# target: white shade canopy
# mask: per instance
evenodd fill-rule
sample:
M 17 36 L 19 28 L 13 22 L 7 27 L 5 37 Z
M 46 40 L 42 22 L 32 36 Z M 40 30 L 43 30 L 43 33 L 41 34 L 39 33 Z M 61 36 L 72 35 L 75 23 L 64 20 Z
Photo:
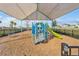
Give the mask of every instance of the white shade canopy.
M 0 2 L 0 10 L 6 13 L 11 16 L 15 17 L 19 19 L 23 19 L 27 18 L 27 16 L 31 15 L 33 12 L 38 11 L 49 17 L 50 19 L 54 19 L 59 17 L 69 12 L 70 12 L 75 9 L 79 8 L 79 3 L 38 3 L 40 4 L 32 3 L 3 3 L 1 4 Z

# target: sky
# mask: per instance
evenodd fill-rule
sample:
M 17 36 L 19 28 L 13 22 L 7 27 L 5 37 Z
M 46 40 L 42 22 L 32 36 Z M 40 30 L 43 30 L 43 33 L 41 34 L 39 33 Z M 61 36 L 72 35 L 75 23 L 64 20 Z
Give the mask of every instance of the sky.
M 2 21 L 2 23 L 0 23 L 0 27 L 4 27 L 2 26 L 6 27 L 10 27 L 10 21 L 12 21 L 16 22 L 17 26 L 16 24 L 16 27 L 22 27 L 20 26 L 25 27 L 27 27 L 27 23 L 28 24 L 30 28 L 32 24 L 32 22 L 37 22 L 39 21 L 37 20 L 33 20 L 27 21 L 29 20 L 23 20 L 22 23 L 20 19 L 15 19 L 17 18 L 12 17 L 1 11 L 0 12 L 0 21 Z M 40 20 L 39 22 L 48 23 L 50 27 L 52 24 L 51 20 Z
M 61 25 L 66 24 L 74 24 L 79 23 L 79 8 L 74 10 L 73 11 L 68 13 L 63 16 L 60 17 L 56 19 L 58 24 L 63 24 Z
M 25 20 L 21 22 L 21 20 L 19 20 L 10 16 L 5 13 L 1 11 L 0 12 L 0 21 L 2 21 L 2 23 L 0 23 L 0 28 L 2 26 L 9 27 L 10 25 L 10 21 L 12 21 L 16 22 L 17 26 L 16 24 L 16 27 L 22 27 L 20 26 L 24 27 L 28 27 L 26 26 L 27 24 L 28 23 L 31 28 L 32 22 L 37 22 L 37 20 L 32 21 L 34 20 L 27 21 L 29 20 Z M 56 19 L 57 23 L 62 25 L 65 24 L 72 24 L 79 23 L 79 8 L 69 13 L 65 14 L 65 15 L 60 17 Z M 51 20 L 40 20 L 40 22 L 48 23 L 51 27 L 52 23 Z
M 43 24 L 48 23 L 49 26 L 52 27 L 52 21 L 50 20 L 29 20 L 31 21 L 26 20 L 29 22 L 31 28 L 32 23 L 42 22 L 45 23 Z
M 21 20 L 15 19 L 17 18 L 12 17 L 1 11 L 0 12 L 0 21 L 3 23 L 0 23 L 0 27 L 4 26 L 5 27 L 9 27 L 10 25 L 10 21 L 12 21 L 16 22 L 17 26 L 16 24 L 16 27 L 21 27 Z M 22 21 L 23 23 L 22 24 L 25 28 L 25 23 L 26 22 Z

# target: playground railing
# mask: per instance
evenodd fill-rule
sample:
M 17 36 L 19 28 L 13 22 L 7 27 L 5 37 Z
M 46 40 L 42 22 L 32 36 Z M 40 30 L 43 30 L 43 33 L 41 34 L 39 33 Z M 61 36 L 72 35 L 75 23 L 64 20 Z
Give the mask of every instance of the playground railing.
M 69 45 L 65 43 L 61 43 L 61 56 L 79 56 L 79 46 L 69 46 Z M 72 55 L 72 53 L 71 49 L 78 49 L 78 54 L 76 55 Z

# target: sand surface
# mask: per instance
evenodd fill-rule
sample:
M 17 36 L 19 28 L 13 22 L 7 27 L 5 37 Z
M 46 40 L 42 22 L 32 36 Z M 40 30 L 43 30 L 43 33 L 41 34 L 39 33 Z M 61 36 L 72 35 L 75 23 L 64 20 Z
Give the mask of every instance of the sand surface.
M 63 39 L 64 40 L 62 40 L 55 38 L 55 37 L 48 41 L 48 43 L 43 43 L 36 45 L 33 44 L 32 41 L 31 31 L 25 31 L 23 32 L 11 35 L 5 37 L 1 37 L 0 40 L 0 55 L 5 56 L 30 56 L 28 55 L 32 56 L 30 55 L 35 56 L 60 56 L 61 54 L 61 43 L 64 42 L 69 44 L 70 45 L 75 45 L 79 46 L 79 39 L 76 39 L 68 36 L 62 35 Z M 73 54 L 77 54 L 76 50 L 77 52 L 77 50 L 76 48 L 73 52 L 72 50 Z

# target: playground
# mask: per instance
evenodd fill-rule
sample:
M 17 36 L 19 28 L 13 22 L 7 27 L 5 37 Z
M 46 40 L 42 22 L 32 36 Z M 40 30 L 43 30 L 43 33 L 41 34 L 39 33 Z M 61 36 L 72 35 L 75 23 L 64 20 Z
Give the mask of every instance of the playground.
M 1 14 L 0 21 L 0 55 L 3 56 L 69 56 L 74 55 L 79 56 L 79 27 L 78 18 L 77 20 L 79 13 L 78 13 L 79 11 L 79 4 L 72 4 L 74 3 L 69 4 L 65 3 L 66 4 L 58 3 L 53 4 L 47 3 L 38 3 L 34 4 L 36 3 L 23 4 L 17 3 L 11 4 L 5 3 L 7 4 L 0 4 L 0 10 L 3 10 L 1 11 L 0 12 L 0 16 Z M 75 11 L 75 12 L 72 10 L 77 9 L 77 11 Z M 70 14 L 67 13 L 70 12 L 71 12 Z M 67 23 L 70 22 L 69 24 Z M 76 24 L 73 23 L 75 22 Z M 71 11 L 73 11 L 72 13 Z M 75 14 L 75 18 L 74 16 Z
M 45 43 L 41 43 L 37 45 L 35 45 L 32 43 L 32 39 L 33 40 L 31 35 L 31 31 L 26 31 L 19 33 L 10 35 L 2 38 L 0 38 L 0 55 L 4 56 L 2 55 L 6 56 L 7 55 L 11 56 L 12 55 L 16 56 L 14 55 L 21 56 L 19 55 L 24 56 L 42 56 L 40 55 L 45 56 L 50 56 L 48 55 L 55 56 L 60 56 L 61 54 L 61 43 L 63 42 L 68 44 L 71 45 L 76 46 L 74 45 L 78 46 L 79 44 L 79 40 L 68 36 L 63 35 L 61 36 L 65 39 L 63 40 L 59 40 L 58 38 L 54 37 L 50 40 L 48 41 L 50 42 Z M 74 55 L 75 54 L 76 56 L 77 52 L 77 49 L 72 49 L 72 54 Z

